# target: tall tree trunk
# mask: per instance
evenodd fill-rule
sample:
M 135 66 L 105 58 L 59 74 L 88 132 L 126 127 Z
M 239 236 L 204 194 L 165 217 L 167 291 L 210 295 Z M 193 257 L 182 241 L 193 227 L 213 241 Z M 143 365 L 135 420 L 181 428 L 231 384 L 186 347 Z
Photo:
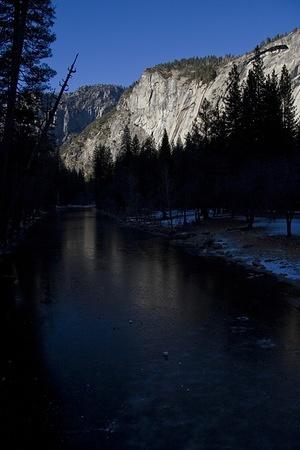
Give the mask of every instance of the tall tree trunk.
M 291 237 L 292 235 L 292 221 L 294 213 L 292 213 L 294 212 L 289 210 L 289 211 L 286 212 L 286 217 L 287 233 L 287 237 Z
M 168 208 L 170 224 L 172 230 L 173 228 L 173 218 L 171 202 L 170 193 L 170 184 L 169 171 L 166 169 L 164 172 L 165 191 L 167 208 Z
M 11 68 L 9 76 L 9 82 L 7 96 L 7 104 L 5 118 L 3 137 L 3 141 L 2 143 L 4 152 L 8 152 L 12 145 L 14 133 L 14 126 L 15 112 L 17 100 L 17 92 L 20 75 L 20 73 L 25 35 L 27 18 L 29 6 L 29 0 L 15 0 L 14 3 L 13 37 L 12 48 L 12 53 Z
M 201 210 L 203 217 L 204 221 L 205 220 L 209 218 L 208 208 L 204 207 L 206 208 L 202 208 Z
M 246 218 L 247 224 L 248 226 L 248 230 L 252 230 L 253 229 L 254 219 L 254 215 L 252 211 L 248 211 Z
M 187 211 L 185 207 L 184 210 L 184 225 L 187 225 Z
M 29 6 L 29 0 L 14 0 L 13 34 L 12 47 L 11 65 L 8 82 L 7 99 L 7 103 L 4 124 L 3 136 L 0 148 L 0 156 L 1 170 L 0 175 L 1 179 L 0 192 L 1 221 L 0 226 L 0 240 L 5 240 L 7 236 L 9 221 L 9 212 L 12 193 L 16 182 L 17 172 L 17 163 L 12 167 L 11 160 L 13 156 L 13 145 L 15 129 L 15 115 L 17 100 L 17 93 L 22 61 L 22 57 L 26 28 L 26 24 Z

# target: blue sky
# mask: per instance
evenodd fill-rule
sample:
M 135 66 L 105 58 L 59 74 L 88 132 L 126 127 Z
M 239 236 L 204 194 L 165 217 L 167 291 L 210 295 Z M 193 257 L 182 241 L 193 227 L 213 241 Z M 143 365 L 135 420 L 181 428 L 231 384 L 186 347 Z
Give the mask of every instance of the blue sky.
M 223 55 L 227 53 L 240 54 L 251 49 L 266 37 L 291 30 L 300 25 L 300 0 L 254 0 L 250 1 L 236 0 L 221 1 L 217 0 L 204 1 L 198 0 L 139 0 L 110 0 L 106 1 L 96 0 L 55 0 L 57 17 L 55 27 L 57 39 L 53 47 L 52 67 L 59 73 L 52 83 L 53 87 L 57 87 L 59 80 L 65 75 L 66 69 L 76 52 L 80 52 L 76 74 L 69 85 L 72 90 L 83 84 L 108 83 L 127 85 L 138 79 L 144 69 L 158 63 L 193 56 L 203 56 L 209 54 Z

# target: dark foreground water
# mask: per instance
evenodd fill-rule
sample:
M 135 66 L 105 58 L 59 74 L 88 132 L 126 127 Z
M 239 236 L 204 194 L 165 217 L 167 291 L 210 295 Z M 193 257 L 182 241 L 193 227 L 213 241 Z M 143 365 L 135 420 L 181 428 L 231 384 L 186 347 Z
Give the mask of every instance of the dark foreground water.
M 276 285 L 264 280 L 258 281 L 248 280 L 235 269 L 226 268 L 185 254 L 158 239 L 126 229 L 97 217 L 93 211 L 64 212 L 36 228 L 30 240 L 2 270 L 1 278 L 0 327 L 1 364 L 0 368 L 1 410 L 1 448 L 22 450 L 26 448 L 43 450 L 146 449 L 213 449 L 300 449 L 300 313 L 286 305 Z

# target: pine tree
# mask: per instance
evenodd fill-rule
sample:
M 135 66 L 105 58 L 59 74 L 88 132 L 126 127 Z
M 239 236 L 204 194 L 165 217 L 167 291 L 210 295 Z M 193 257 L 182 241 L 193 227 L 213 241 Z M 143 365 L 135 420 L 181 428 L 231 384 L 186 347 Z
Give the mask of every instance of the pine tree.
M 224 145 L 226 134 L 226 117 L 224 111 L 220 111 L 219 105 L 216 105 L 212 110 L 211 118 L 210 135 L 210 146 L 211 150 L 216 152 Z
M 140 143 L 138 138 L 137 135 L 135 135 L 132 141 L 132 145 L 131 147 L 132 153 L 135 157 L 139 155 L 140 149 Z
M 138 207 L 138 195 L 137 188 L 138 180 L 137 171 L 138 163 L 137 165 L 138 154 L 135 154 L 135 151 L 138 151 L 139 144 L 137 138 L 131 139 L 130 130 L 128 126 L 125 126 L 121 141 L 120 151 L 116 160 L 115 166 L 116 180 L 119 191 L 119 204 L 122 209 L 132 210 L 136 211 Z M 134 146 L 132 145 L 134 140 Z
M 206 126 L 205 117 L 203 119 L 202 113 L 202 109 L 199 114 L 203 122 L 199 123 L 195 120 L 192 126 L 191 132 L 188 133 L 186 139 L 186 145 L 190 150 L 199 151 L 202 146 L 204 139 L 203 134 L 206 134 L 206 137 L 208 137 L 208 130 L 206 130 Z
M 157 153 L 154 142 L 152 137 L 148 137 L 143 143 L 141 147 L 140 154 L 144 158 L 149 160 L 152 159 L 156 159 Z
M 158 185 L 157 180 L 159 175 L 158 166 L 157 151 L 152 137 L 148 137 L 144 142 L 141 147 L 138 159 L 138 189 L 140 194 L 143 207 L 152 210 L 157 207 L 158 191 Z
M 94 162 L 93 166 L 94 170 L 95 190 L 95 194 L 97 207 L 105 208 L 109 202 L 109 189 L 112 178 L 113 162 L 112 155 L 110 151 L 107 147 L 101 145 L 96 147 L 94 153 Z
M 288 152 L 293 149 L 297 130 L 296 109 L 295 107 L 290 76 L 285 64 L 282 69 L 279 87 L 280 93 L 282 113 L 282 124 L 283 128 L 284 140 L 285 151 Z
M 199 114 L 200 120 L 201 118 L 200 125 L 198 131 L 200 132 L 201 140 L 205 143 L 209 141 L 211 131 L 212 113 L 212 107 L 210 102 L 205 98 L 204 98 L 200 109 Z M 193 135 L 195 136 L 195 131 L 197 130 L 193 130 L 194 132 L 192 132 L 192 137 Z M 196 126 L 196 124 L 193 125 Z
M 163 136 L 160 147 L 159 148 L 159 157 L 160 163 L 164 165 L 168 165 L 170 163 L 171 157 L 171 147 L 169 141 L 168 135 L 166 130 L 165 128 L 163 135 Z
M 262 151 L 262 143 L 264 131 L 263 121 L 263 103 L 265 83 L 265 78 L 262 58 L 260 52 L 259 47 L 256 47 L 253 62 L 253 68 L 249 70 L 247 79 L 243 89 L 242 100 L 242 123 L 241 127 L 243 135 L 244 145 L 246 152 L 246 158 L 253 154 L 257 155 L 261 155 Z
M 9 0 L 2 0 L 0 10 L 0 24 L 6 28 L 0 49 L 0 90 L 2 102 L 5 106 L 2 140 L 2 148 L 6 147 L 6 152 L 11 146 L 16 124 L 16 111 L 20 105 L 29 94 L 34 95 L 37 102 L 38 94 L 47 87 L 47 82 L 55 73 L 43 60 L 51 56 L 51 45 L 55 38 L 51 30 L 54 19 L 54 9 L 50 0 L 17 0 L 13 2 Z
M 281 151 L 282 125 L 280 93 L 278 83 L 278 78 L 274 70 L 272 74 L 267 76 L 264 87 L 263 95 L 262 116 L 264 132 L 262 136 L 263 142 L 262 141 L 263 156 L 267 158 L 277 157 Z
M 287 236 L 291 238 L 292 232 L 292 222 L 294 215 L 294 210 L 297 206 L 298 203 L 295 194 L 299 188 L 299 175 L 295 173 L 295 169 L 298 165 L 298 159 L 295 159 L 294 151 L 296 147 L 297 133 L 296 109 L 294 103 L 291 81 L 289 73 L 285 65 L 284 65 L 282 69 L 279 86 L 282 112 L 282 128 L 283 136 L 282 140 L 283 150 L 283 155 L 286 157 L 280 174 L 281 178 L 282 189 L 280 193 L 280 197 L 283 198 L 286 220 L 287 230 Z
M 162 207 L 163 214 L 166 218 L 166 208 L 169 212 L 169 216 L 171 224 L 171 228 L 173 226 L 172 211 L 171 202 L 172 180 L 171 168 L 172 164 L 171 153 L 171 147 L 169 141 L 168 134 L 165 128 L 159 151 L 158 157 L 160 170 L 161 189 L 163 202 Z
M 0 204 L 1 212 L 0 239 L 6 239 L 9 227 L 18 223 L 13 216 L 18 214 L 17 209 L 23 209 L 25 215 L 38 208 L 36 202 L 33 198 L 31 206 L 29 201 L 30 195 L 29 190 L 34 190 L 33 182 L 45 182 L 41 177 L 41 172 L 48 169 L 45 165 L 45 155 L 35 155 L 35 160 L 30 174 L 26 172 L 26 166 L 36 142 L 38 133 L 37 126 L 41 114 L 40 103 L 47 84 L 54 72 L 43 60 L 51 56 L 51 45 L 54 40 L 54 35 L 51 30 L 54 19 L 54 10 L 51 0 L 1 0 L 0 5 L 0 107 L 1 114 L 0 121 Z M 43 150 L 49 153 L 50 147 L 46 135 Z M 28 192 L 20 192 L 21 179 Z M 39 192 L 45 190 L 40 186 Z
M 190 200 L 189 195 L 188 188 L 189 184 L 188 173 L 188 154 L 179 136 L 176 144 L 173 148 L 172 154 L 173 164 L 173 173 L 174 183 L 175 199 L 174 199 L 177 209 L 182 209 L 184 216 L 184 224 L 188 223 L 187 222 L 187 214 L 186 216 L 189 200 Z
M 235 139 L 240 132 L 241 122 L 241 98 L 240 79 L 240 75 L 237 68 L 235 63 L 229 73 L 227 84 L 228 82 L 227 93 L 224 101 L 225 105 L 225 111 L 224 109 L 225 119 L 226 133 L 229 138 Z
M 242 157 L 247 158 L 259 153 L 259 148 L 261 133 L 261 108 L 259 104 L 261 100 L 257 94 L 257 85 L 255 76 L 253 70 L 249 70 L 246 82 L 244 86 L 242 97 L 242 107 L 241 128 L 243 143 L 243 147 L 244 151 Z
M 263 94 L 264 88 L 265 79 L 264 68 L 263 59 L 262 61 L 260 49 L 258 46 L 255 49 L 255 53 L 253 61 L 253 74 L 255 79 L 256 85 L 256 90 L 257 100 L 261 99 Z M 258 104 L 259 106 L 259 101 Z
M 259 166 L 258 161 L 264 154 L 263 142 L 264 130 L 264 95 L 265 79 L 263 67 L 263 63 L 261 59 L 259 48 L 256 47 L 253 68 L 249 70 L 247 78 L 243 87 L 242 98 L 241 133 L 241 147 L 244 153 L 240 155 L 239 168 L 239 172 L 235 189 L 238 189 L 238 195 L 234 195 L 236 204 L 242 204 L 245 210 L 248 227 L 251 230 L 254 220 L 254 211 L 257 204 L 257 189 L 259 185 L 257 178 L 259 171 Z
M 132 155 L 132 141 L 130 131 L 128 125 L 126 125 L 124 129 L 122 137 L 121 142 L 120 152 L 123 157 L 128 158 Z

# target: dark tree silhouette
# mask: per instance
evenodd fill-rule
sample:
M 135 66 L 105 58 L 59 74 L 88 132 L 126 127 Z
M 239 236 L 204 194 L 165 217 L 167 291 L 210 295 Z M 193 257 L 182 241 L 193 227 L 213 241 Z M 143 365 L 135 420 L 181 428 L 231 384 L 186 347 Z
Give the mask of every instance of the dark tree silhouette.
M 286 216 L 288 237 L 292 234 L 292 220 L 295 210 L 300 207 L 300 130 L 296 117 L 291 82 L 287 69 L 284 67 L 279 81 L 275 72 L 266 76 L 264 72 L 261 53 L 257 47 L 253 60 L 253 64 L 242 86 L 237 66 L 233 65 L 229 74 L 227 88 L 223 104 L 220 98 L 215 107 L 204 98 L 198 116 L 183 144 L 180 140 L 171 146 L 166 129 L 157 148 L 151 137 L 140 144 L 136 137 L 132 140 L 127 126 L 124 131 L 120 150 L 114 163 L 112 183 L 114 187 L 111 204 L 117 210 L 147 214 L 158 210 L 162 211 L 164 219 L 169 218 L 173 227 L 173 214 L 179 211 L 183 214 L 183 222 L 187 224 L 187 210 L 194 209 L 196 223 L 202 218 L 209 219 L 211 210 L 216 211 L 225 209 L 235 213 L 245 214 L 249 230 L 253 227 L 255 214 L 273 211 Z
M 39 127 L 43 121 L 41 105 L 43 101 L 43 93 L 50 78 L 55 72 L 42 60 L 51 56 L 51 44 L 54 40 L 54 36 L 51 30 L 54 19 L 54 9 L 50 0 L 18 0 L 12 1 L 2 0 L 0 7 L 0 15 L 1 33 L 0 42 L 0 101 L 1 107 L 0 140 L 0 205 L 1 211 L 0 238 L 2 242 L 8 239 L 10 234 L 16 231 L 18 224 L 27 220 L 27 216 L 37 210 L 37 197 L 43 203 L 41 195 L 34 196 L 34 186 L 37 180 L 41 181 L 41 167 L 48 173 L 50 165 L 49 161 L 51 146 L 46 136 L 40 154 L 36 156 L 30 171 L 25 171 L 26 165 L 36 141 Z M 50 189 L 52 188 L 50 176 L 48 180 Z M 22 187 L 16 194 L 16 186 Z M 41 188 L 39 194 L 45 190 Z

